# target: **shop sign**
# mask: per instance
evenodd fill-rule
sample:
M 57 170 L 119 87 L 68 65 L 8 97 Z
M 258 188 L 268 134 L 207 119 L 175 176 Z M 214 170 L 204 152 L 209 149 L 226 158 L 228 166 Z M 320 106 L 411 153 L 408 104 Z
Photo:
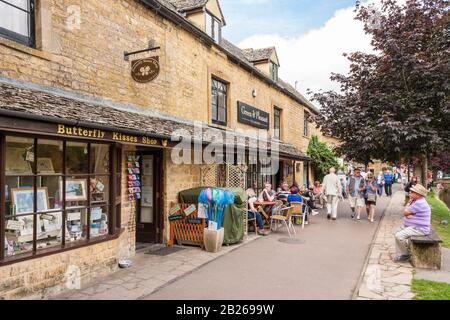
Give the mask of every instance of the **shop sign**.
M 159 75 L 160 69 L 159 61 L 159 57 L 155 56 L 157 57 L 153 57 L 142 59 L 132 61 L 131 66 L 131 75 L 133 79 L 137 82 L 142 83 L 146 83 L 151 81 L 155 79 Z
M 173 215 L 169 217 L 169 221 L 172 221 L 181 220 L 185 218 L 184 214 L 180 214 L 176 215 Z
M 259 109 L 253 107 L 242 102 L 238 101 L 238 107 L 237 105 L 238 110 L 237 115 L 238 113 L 238 122 L 252 126 L 260 129 L 264 129 L 269 130 L 269 117 L 270 117 L 269 113 L 263 111 Z
M 57 129 L 57 133 L 62 135 L 82 137 L 89 138 L 107 140 L 111 140 L 119 142 L 124 142 L 140 144 L 149 145 L 159 145 L 163 143 L 157 139 L 145 136 L 141 136 L 125 134 L 118 132 L 113 132 L 105 131 L 97 129 L 89 129 L 81 127 L 73 126 L 67 126 L 63 124 L 58 124 Z
M 181 207 L 178 205 L 175 206 L 171 208 L 170 207 L 169 214 L 169 215 L 173 215 L 177 213 L 181 210 Z
M 190 224 L 194 224 L 198 225 L 202 223 L 202 219 L 198 218 L 188 218 L 187 221 Z
M 187 208 L 184 210 L 184 214 L 187 216 L 188 216 L 194 212 L 196 211 L 196 206 L 193 204 L 191 205 Z

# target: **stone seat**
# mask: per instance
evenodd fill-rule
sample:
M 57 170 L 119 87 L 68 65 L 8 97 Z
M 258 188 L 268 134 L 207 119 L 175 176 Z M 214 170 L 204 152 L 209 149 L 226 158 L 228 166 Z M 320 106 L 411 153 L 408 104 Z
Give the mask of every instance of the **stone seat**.
M 410 238 L 411 244 L 411 262 L 413 266 L 417 268 L 430 269 L 436 269 L 440 270 L 442 265 L 441 250 L 441 245 L 442 241 L 433 229 L 429 235 L 425 236 L 414 236 Z

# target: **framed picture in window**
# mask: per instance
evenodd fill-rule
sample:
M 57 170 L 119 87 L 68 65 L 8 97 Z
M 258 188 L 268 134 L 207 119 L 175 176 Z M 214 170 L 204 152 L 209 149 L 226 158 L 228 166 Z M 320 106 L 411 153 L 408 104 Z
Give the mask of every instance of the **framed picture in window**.
M 11 190 L 12 196 L 12 204 L 15 209 L 15 214 L 34 213 L 34 188 L 14 188 Z M 37 211 L 41 212 L 48 210 L 49 206 L 48 191 L 46 187 L 38 187 L 37 190 Z
M 67 179 L 66 182 L 66 201 L 83 201 L 87 200 L 87 183 L 86 179 Z
M 39 173 L 55 173 L 52 160 L 51 158 L 38 158 L 37 163 L 37 169 Z
M 26 160 L 25 154 L 25 150 L 22 148 L 8 148 L 6 154 L 6 166 L 5 170 L 7 174 L 13 174 L 17 173 L 24 174 L 28 174 L 32 173 L 32 168 L 30 162 Z

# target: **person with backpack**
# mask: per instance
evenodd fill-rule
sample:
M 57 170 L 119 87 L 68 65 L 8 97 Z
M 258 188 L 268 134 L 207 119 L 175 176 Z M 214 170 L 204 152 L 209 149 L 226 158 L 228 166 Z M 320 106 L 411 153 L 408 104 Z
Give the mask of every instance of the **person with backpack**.
M 387 170 L 384 174 L 384 179 L 385 185 L 384 183 L 385 188 L 385 192 L 388 197 L 391 197 L 392 195 L 392 186 L 394 178 L 394 177 L 391 171 L 389 170 Z

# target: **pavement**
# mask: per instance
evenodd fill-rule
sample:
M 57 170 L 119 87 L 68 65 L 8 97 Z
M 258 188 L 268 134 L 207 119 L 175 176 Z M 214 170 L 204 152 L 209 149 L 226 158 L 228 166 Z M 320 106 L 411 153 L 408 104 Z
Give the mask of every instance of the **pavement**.
M 368 259 L 364 268 L 363 276 L 358 285 L 358 289 L 355 292 L 354 300 L 409 300 L 415 296 L 411 291 L 411 284 L 413 277 L 413 268 L 409 262 L 403 263 L 396 263 L 392 260 L 395 258 L 395 243 L 394 234 L 396 229 L 402 226 L 403 218 L 402 214 L 404 207 L 404 192 L 400 190 L 394 193 L 392 200 L 385 212 L 385 216 L 380 224 L 379 228 L 370 250 Z
M 352 298 L 365 266 L 365 262 L 380 220 L 381 216 L 391 199 L 383 196 L 377 203 L 375 223 L 370 223 L 362 213 L 362 220 L 358 222 L 350 218 L 351 213 L 347 200 L 339 203 L 338 221 L 327 220 L 325 210 L 320 210 L 320 214 L 310 218 L 310 223 L 302 231 L 301 226 L 296 226 L 297 234 L 294 243 L 286 243 L 288 235 L 284 227 L 264 238 L 250 233 L 248 239 L 237 245 L 225 246 L 217 253 L 209 253 L 201 250 L 197 247 L 185 247 L 181 250 L 166 256 L 158 256 L 146 254 L 146 250 L 138 252 L 134 258 L 132 268 L 120 269 L 112 274 L 82 285 L 81 289 L 69 290 L 51 299 L 90 300 L 115 299 L 183 300 L 224 299 L 234 300 L 259 299 L 284 300 L 309 299 L 333 299 L 344 300 Z

